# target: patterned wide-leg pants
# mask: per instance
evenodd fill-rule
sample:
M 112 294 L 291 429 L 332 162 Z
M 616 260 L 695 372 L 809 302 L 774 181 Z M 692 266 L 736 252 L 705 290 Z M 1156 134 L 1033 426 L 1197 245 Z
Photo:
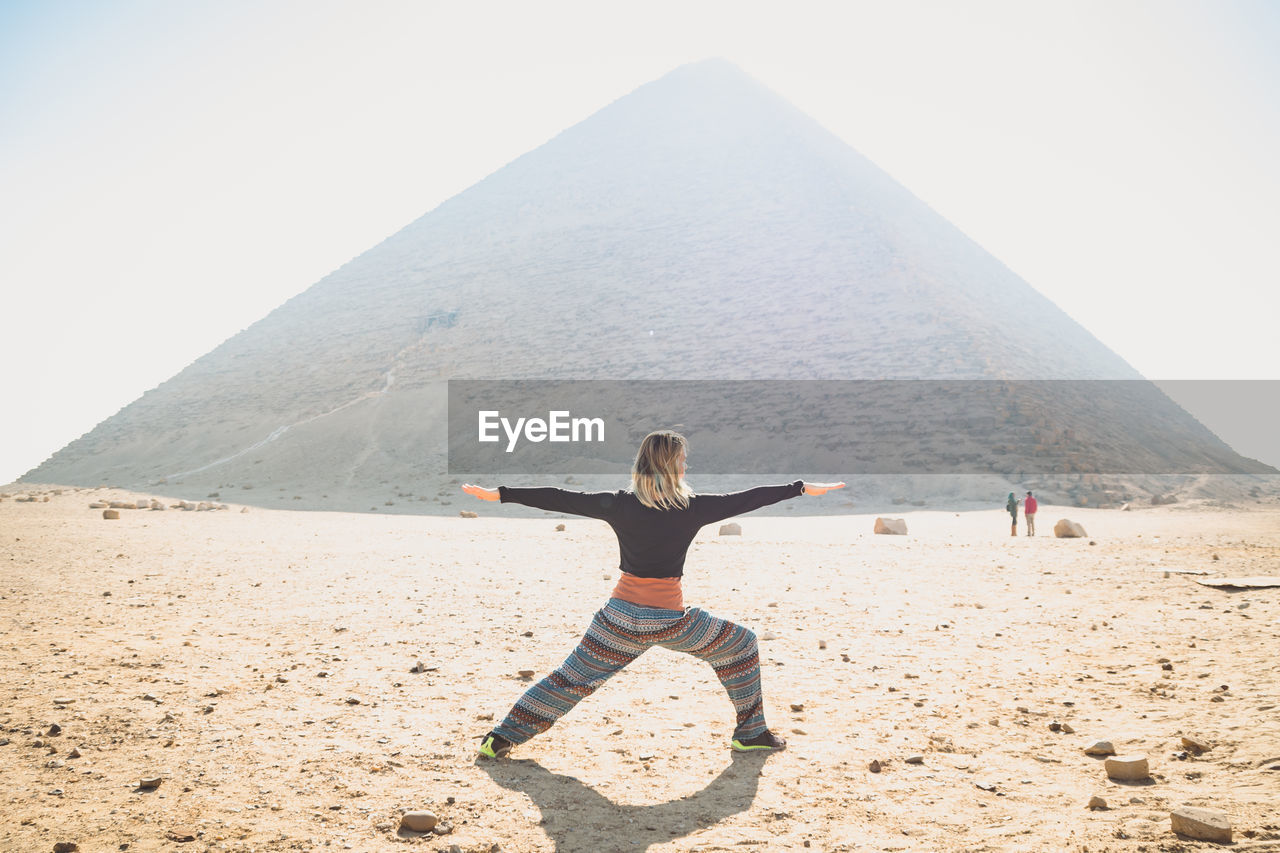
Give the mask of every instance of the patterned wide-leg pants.
M 583 639 L 562 665 L 525 692 L 494 732 L 517 745 L 549 729 L 559 718 L 653 645 L 691 654 L 711 664 L 737 711 L 733 738 L 747 740 L 762 734 L 767 728 L 764 716 L 757 639 L 753 631 L 694 607 L 683 611 L 647 607 L 612 598 L 595 615 Z

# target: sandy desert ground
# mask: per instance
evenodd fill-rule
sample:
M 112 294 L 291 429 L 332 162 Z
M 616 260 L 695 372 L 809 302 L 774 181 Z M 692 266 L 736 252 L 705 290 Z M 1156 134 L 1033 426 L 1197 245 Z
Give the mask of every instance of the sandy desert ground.
M 760 634 L 768 714 L 791 748 L 770 757 L 730 753 L 731 707 L 704 663 L 653 650 L 545 734 L 498 762 L 475 762 L 476 740 L 528 684 L 518 671 L 544 673 L 563 659 L 613 585 L 617 551 L 608 527 L 588 520 L 509 518 L 500 506 L 456 503 L 481 513 L 478 519 L 249 510 L 202 512 L 124 510 L 111 522 L 87 504 L 123 493 L 68 489 L 44 502 L 0 502 L 0 850 L 44 852 L 71 841 L 82 851 L 259 850 L 655 851 L 1191 851 L 1219 846 L 1173 835 L 1169 811 L 1187 803 L 1228 813 L 1238 849 L 1280 849 L 1280 589 L 1222 590 L 1198 585 L 1186 569 L 1224 576 L 1280 575 L 1280 509 L 1142 508 L 1129 512 L 1042 507 L 1037 538 L 1010 538 L 1004 511 L 906 513 L 909 536 L 872 536 L 872 516 L 743 517 L 740 538 L 705 530 L 689 553 L 685 599 L 750 625 Z M 1084 747 L 1100 738 L 1150 759 L 1150 780 L 1114 783 Z M 400 829 L 402 812 L 429 809 L 453 830 L 446 836 Z M 1052 523 L 1063 516 L 1083 523 L 1089 539 L 1053 539 Z M 1184 734 L 1207 741 L 1207 752 L 1184 751 Z

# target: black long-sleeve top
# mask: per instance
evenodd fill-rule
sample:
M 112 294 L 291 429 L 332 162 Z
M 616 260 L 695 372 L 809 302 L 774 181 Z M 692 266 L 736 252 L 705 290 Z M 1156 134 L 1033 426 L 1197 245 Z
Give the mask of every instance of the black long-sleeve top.
M 803 491 L 803 480 L 788 484 L 765 486 L 728 494 L 697 494 L 690 496 L 688 508 L 656 509 L 645 506 L 633 493 L 626 491 L 584 493 L 549 487 L 534 488 L 498 487 L 502 502 L 512 502 L 546 510 L 600 519 L 608 523 L 618 537 L 621 570 L 636 577 L 649 578 L 682 577 L 687 550 L 702 526 L 801 495 Z

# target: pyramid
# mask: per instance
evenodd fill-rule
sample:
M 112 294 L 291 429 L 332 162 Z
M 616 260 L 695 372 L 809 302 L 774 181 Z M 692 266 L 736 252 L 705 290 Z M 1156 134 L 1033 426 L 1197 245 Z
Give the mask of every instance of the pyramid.
M 131 487 L 232 495 L 240 502 L 296 500 L 291 507 L 344 506 L 343 495 L 395 498 L 433 493 L 446 474 L 445 381 L 452 379 L 1140 379 L 1139 374 L 1071 318 L 855 150 L 731 64 L 716 60 L 684 66 L 630 93 L 447 201 L 296 296 L 64 448 L 23 478 L 30 482 Z M 1178 425 L 1182 438 L 1245 472 L 1256 470 L 1170 402 L 1161 416 Z

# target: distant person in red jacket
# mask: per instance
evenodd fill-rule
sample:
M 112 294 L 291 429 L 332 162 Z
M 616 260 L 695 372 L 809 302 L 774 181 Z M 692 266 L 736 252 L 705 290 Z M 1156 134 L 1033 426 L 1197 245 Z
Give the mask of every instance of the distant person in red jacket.
M 1035 536 L 1035 517 L 1038 507 L 1038 503 L 1031 491 L 1027 491 L 1024 503 L 1024 510 L 1027 527 L 1027 536 Z

